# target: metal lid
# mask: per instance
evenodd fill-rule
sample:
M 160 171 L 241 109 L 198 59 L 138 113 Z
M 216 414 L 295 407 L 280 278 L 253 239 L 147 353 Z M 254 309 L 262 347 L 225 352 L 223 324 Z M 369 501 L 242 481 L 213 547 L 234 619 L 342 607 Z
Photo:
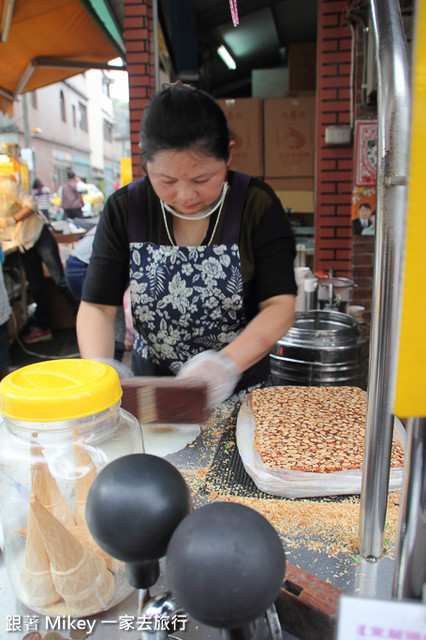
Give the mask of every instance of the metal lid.
M 279 342 L 280 344 L 305 345 L 308 343 L 320 347 L 333 347 L 352 342 L 357 340 L 359 336 L 358 323 L 355 319 L 348 315 L 334 310 L 311 310 L 304 312 L 300 312 L 296 314 L 296 319 L 293 325 L 286 334 Z
M 355 282 L 347 278 L 339 277 L 328 277 L 326 278 L 320 278 L 318 281 L 321 286 L 325 286 L 329 287 L 332 286 L 335 288 L 341 288 L 356 287 Z
M 110 366 L 103 363 L 81 359 L 64 359 L 43 362 L 25 366 L 9 374 L 0 382 L 0 412 L 6 417 L 21 421 L 38 422 L 48 422 L 70 420 L 95 414 L 113 406 L 123 395 L 117 372 Z

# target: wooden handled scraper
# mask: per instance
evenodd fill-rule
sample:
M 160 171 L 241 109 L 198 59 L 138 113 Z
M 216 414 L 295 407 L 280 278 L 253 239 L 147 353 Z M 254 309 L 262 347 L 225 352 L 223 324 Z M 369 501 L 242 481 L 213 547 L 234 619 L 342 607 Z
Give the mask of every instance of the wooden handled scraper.
M 194 378 L 158 377 L 137 377 L 121 378 L 120 381 L 123 391 L 121 407 L 138 418 L 141 423 L 178 424 L 178 423 L 197 424 L 204 422 L 208 419 L 209 415 L 207 384 Z

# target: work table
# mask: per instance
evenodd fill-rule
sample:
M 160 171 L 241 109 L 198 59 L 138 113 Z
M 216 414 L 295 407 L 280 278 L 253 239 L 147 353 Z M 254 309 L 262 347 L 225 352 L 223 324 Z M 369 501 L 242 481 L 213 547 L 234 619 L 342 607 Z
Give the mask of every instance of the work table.
M 335 596 L 340 589 L 343 593 L 367 597 L 386 598 L 390 597 L 394 562 L 394 539 L 388 541 L 389 550 L 378 562 L 370 563 L 360 558 L 353 547 L 356 543 L 359 497 L 341 496 L 329 498 L 294 499 L 276 498 L 259 491 L 245 471 L 238 453 L 235 437 L 235 428 L 240 402 L 227 401 L 213 412 L 208 422 L 200 428 L 195 425 L 149 426 L 144 428 L 146 453 L 163 456 L 178 468 L 191 488 L 195 508 L 212 501 L 238 501 L 257 510 L 270 520 L 282 539 L 286 554 L 287 563 L 330 586 Z M 134 640 L 140 636 L 136 624 L 138 615 L 138 594 L 134 593 L 116 607 L 94 618 L 97 622 L 89 637 L 95 640 Z M 2 589 L 0 627 L 2 636 L 8 623 L 21 623 L 21 629 L 8 629 L 6 638 L 20 640 L 35 627 L 24 627 L 24 623 L 39 617 L 39 630 L 45 634 L 44 616 L 37 616 L 20 604 L 12 592 L 1 556 L 0 571 Z M 183 638 L 216 638 L 220 632 L 191 621 L 186 631 L 176 634 Z M 67 622 L 60 620 L 52 623 L 65 625 L 62 629 L 58 626 L 54 629 L 65 638 L 72 638 Z M 160 579 L 151 591 L 151 595 L 166 590 L 166 579 L 163 570 Z M 397 495 L 390 498 L 397 518 Z M 285 631 L 283 640 L 298 638 Z M 389 528 L 393 539 L 396 525 L 392 523 Z M 265 629 L 259 628 L 259 635 L 267 635 Z

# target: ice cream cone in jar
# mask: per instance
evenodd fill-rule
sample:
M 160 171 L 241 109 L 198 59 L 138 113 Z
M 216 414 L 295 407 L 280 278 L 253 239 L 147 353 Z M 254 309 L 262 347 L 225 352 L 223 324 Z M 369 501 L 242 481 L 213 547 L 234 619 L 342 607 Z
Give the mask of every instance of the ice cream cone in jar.
M 72 514 L 71 507 L 60 491 L 56 481 L 50 472 L 46 461 L 42 452 L 42 448 L 38 445 L 34 444 L 31 448 L 32 461 L 31 466 L 31 494 L 36 497 L 41 504 L 61 522 L 68 527 L 76 525 Z
M 112 573 L 108 571 L 105 562 L 94 550 L 78 541 L 61 523 L 34 498 L 31 499 L 31 506 L 40 536 L 45 547 L 50 563 L 52 579 L 57 591 L 62 597 L 65 603 L 67 613 L 77 617 L 89 615 L 107 608 L 114 594 L 114 579 Z
M 88 546 L 94 550 L 99 555 L 103 558 L 108 569 L 114 573 L 116 573 L 122 561 L 113 558 L 96 543 L 92 536 L 88 526 L 87 525 L 78 525 L 68 528 L 69 532 L 83 544 Z
M 117 565 L 118 561 L 112 558 L 98 546 L 92 537 L 86 521 L 86 505 L 88 493 L 93 481 L 97 475 L 97 470 L 90 455 L 85 449 L 76 432 L 74 446 L 75 474 L 76 475 L 75 486 L 74 518 L 76 526 L 68 527 L 69 530 L 79 541 L 95 550 L 97 554 L 103 557 L 109 570 L 115 569 Z
M 90 487 L 97 474 L 96 468 L 92 459 L 80 440 L 76 439 L 74 446 L 74 454 L 76 478 L 75 485 L 75 492 L 74 515 L 75 524 L 80 525 L 86 525 L 86 518 L 85 514 L 87 497 Z
M 103 363 L 77 359 L 68 359 L 36 363 L 14 371 L 0 381 L 0 443 L 0 511 L 2 520 L 4 560 L 12 588 L 23 604 L 40 614 L 82 617 L 109 609 L 128 597 L 133 591 L 127 580 L 125 564 L 112 558 L 97 546 L 87 527 L 85 513 L 87 495 L 94 478 L 105 465 L 125 455 L 143 452 L 142 432 L 138 420 L 120 407 L 122 391 L 118 375 L 112 367 Z
M 56 590 L 53 581 L 50 569 L 50 562 L 47 554 L 35 520 L 31 505 L 29 508 L 26 536 L 25 555 L 23 564 L 21 570 L 21 578 L 22 598 L 28 605 L 37 607 L 50 605 L 58 601 L 61 597 Z

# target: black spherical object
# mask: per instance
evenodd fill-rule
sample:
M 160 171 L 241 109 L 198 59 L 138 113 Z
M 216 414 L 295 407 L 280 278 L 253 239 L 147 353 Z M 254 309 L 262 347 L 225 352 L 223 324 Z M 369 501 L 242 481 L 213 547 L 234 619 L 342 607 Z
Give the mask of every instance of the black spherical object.
M 229 629 L 245 626 L 263 614 L 279 595 L 285 569 L 284 551 L 278 535 L 269 522 L 257 512 L 239 504 L 217 502 L 198 509 L 182 521 L 173 534 L 167 550 L 166 563 L 168 583 L 173 594 L 181 606 L 198 621 L 209 626 Z
M 132 585 L 140 588 L 151 586 L 155 581 L 158 573 L 155 567 L 159 559 L 165 554 L 170 537 L 183 518 L 190 513 L 192 506 L 190 491 L 180 472 L 170 463 L 159 457 L 146 454 L 134 454 L 119 458 L 106 466 L 97 476 L 91 486 L 88 496 L 86 508 L 86 518 L 91 534 L 100 547 L 113 557 L 128 563 L 128 577 Z

